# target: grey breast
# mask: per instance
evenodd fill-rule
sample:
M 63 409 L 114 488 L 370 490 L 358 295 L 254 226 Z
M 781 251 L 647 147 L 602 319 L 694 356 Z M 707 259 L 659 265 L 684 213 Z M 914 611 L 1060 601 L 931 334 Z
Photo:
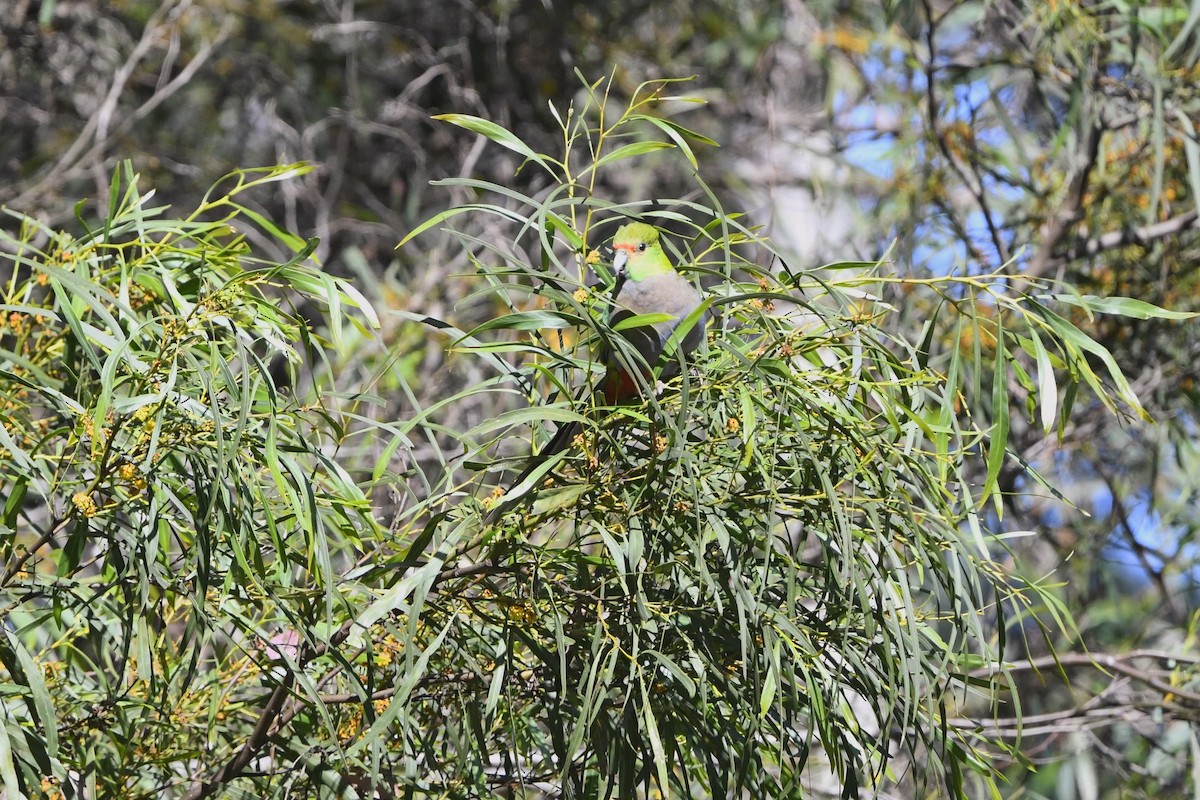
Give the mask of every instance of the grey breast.
M 701 303 L 701 297 L 689 281 L 677 272 L 651 280 L 625 283 L 617 299 L 618 310 L 613 313 L 610 323 L 614 325 L 631 316 L 656 313 L 670 314 L 673 318 L 654 324 L 621 331 L 622 335 L 631 342 L 648 363 L 653 365 L 676 327 Z M 682 340 L 682 349 L 685 354 L 695 349 L 703 339 L 708 313 L 704 318 L 697 321 Z M 662 377 L 666 379 L 678 373 L 678 361 L 672 361 L 664 365 Z

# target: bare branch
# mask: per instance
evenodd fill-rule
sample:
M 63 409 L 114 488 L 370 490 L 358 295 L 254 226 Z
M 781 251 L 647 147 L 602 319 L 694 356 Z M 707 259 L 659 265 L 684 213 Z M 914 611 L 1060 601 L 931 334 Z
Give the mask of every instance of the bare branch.
M 159 8 L 148 22 L 141 38 L 121 67 L 114 73 L 107 95 L 79 134 L 63 154 L 40 174 L 32 184 L 19 189 L 19 193 L 5 204 L 16 207 L 28 206 L 40 194 L 96 167 L 101 161 L 114 137 L 127 130 L 190 82 L 195 74 L 233 30 L 232 19 L 226 19 L 215 37 L 201 46 L 183 69 L 173 79 L 165 80 L 166 71 L 174 61 L 173 49 L 169 50 L 167 62 L 160 74 L 154 94 L 131 113 L 123 116 L 115 125 L 110 125 L 129 80 L 149 51 L 164 40 L 174 44 L 176 37 L 170 33 L 174 20 L 165 20 L 180 3 L 166 2 Z
M 1149 244 L 1157 240 L 1177 235 L 1200 227 L 1197 223 L 1200 216 L 1197 211 L 1193 210 L 1167 220 L 1149 225 L 1117 231 L 1112 231 L 1096 237 L 1081 240 L 1073 244 L 1066 250 L 1055 256 L 1054 263 L 1065 262 L 1096 255 L 1102 252 L 1131 244 Z

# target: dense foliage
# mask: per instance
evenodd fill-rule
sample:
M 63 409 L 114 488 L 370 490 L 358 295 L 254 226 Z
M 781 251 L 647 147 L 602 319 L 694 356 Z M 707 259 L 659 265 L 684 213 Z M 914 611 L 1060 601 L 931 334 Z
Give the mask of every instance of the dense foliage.
M 842 151 L 868 185 L 876 221 L 897 239 L 898 260 L 919 270 L 1007 271 L 1015 279 L 1076 286 L 1085 293 L 1126 296 L 1184 311 L 1197 310 L 1197 199 L 1200 195 L 1200 152 L 1195 129 L 1200 102 L 1196 87 L 1200 8 L 1173 3 L 935 2 L 896 3 L 896 25 L 863 4 L 856 13 L 837 17 L 822 53 L 838 85 L 834 129 Z M 1006 395 L 1013 401 L 1010 448 L 1049 477 L 1082 513 L 1029 496 L 1019 469 L 1007 470 L 1001 482 L 1012 498 L 1004 510 L 1006 524 L 1038 533 L 1015 544 L 1015 554 L 1031 573 L 1055 573 L 1062 584 L 1060 599 L 1077 615 L 1079 629 L 1055 641 L 1058 651 L 1075 651 L 1067 669 L 1070 682 L 1048 681 L 1032 667 L 1047 662 L 1045 649 L 1013 650 L 1026 709 L 1043 722 L 1022 731 L 1022 750 L 1057 754 L 1033 774 L 1019 759 L 1011 764 L 1010 779 L 1046 795 L 1111 797 L 1192 796 L 1197 742 L 1195 709 L 1166 691 L 1168 686 L 1195 687 L 1195 669 L 1185 666 L 1196 643 L 1196 327 L 1136 318 L 1093 318 L 1081 312 L 1066 315 L 1112 352 L 1158 425 L 1119 425 L 1088 400 L 1057 438 L 1047 438 L 1018 373 L 1010 373 Z M 902 329 L 925 322 L 932 306 L 908 295 Z M 1124 664 L 1123 679 L 1096 669 L 1088 653 Z
M 805 757 L 805 792 L 823 794 L 878 776 L 893 794 L 957 781 L 952 765 L 982 760 L 1003 772 L 1002 796 L 1190 797 L 1196 748 L 1195 325 L 1156 309 L 1195 310 L 1198 8 L 1163 2 L 848 2 L 476 3 L 452 13 L 429 1 L 257 4 L 204 0 L 127 0 L 104 4 L 18 0 L 0 16 L 0 166 L 3 387 L 3 612 L 3 779 L 54 797 L 112 774 L 111 793 L 215 791 L 356 793 L 373 780 L 401 784 L 439 758 L 446 793 L 506 792 L 513 775 L 590 788 L 608 779 L 691 780 L 779 781 Z M 600 410 L 570 400 L 596 373 L 589 344 L 614 338 L 604 322 L 607 238 L 630 215 L 654 221 L 721 317 L 685 379 L 644 405 Z M 596 726 L 557 743 L 476 726 L 385 745 L 380 737 L 460 706 L 532 721 L 554 710 L 542 700 L 510 715 L 562 666 L 590 668 L 592 658 L 618 658 L 634 729 L 602 703 Z M 828 628 L 811 646 L 843 658 L 833 677 L 859 681 L 845 707 L 815 713 L 804 703 L 837 690 L 783 681 L 829 669 L 801 640 L 743 634 L 780 618 Z M 553 424 L 581 419 L 587 435 L 510 497 L 492 527 L 478 519 Z M 869 632 L 903 655 L 932 635 L 955 657 L 916 669 L 900 690 Z M 695 74 L 686 91 L 708 102 L 648 101 L 613 136 L 596 137 L 654 90 L 647 77 Z M 879 604 L 904 585 L 916 618 L 936 609 L 915 638 Z M 928 527 L 862 554 L 828 532 L 865 543 L 909 515 Z M 932 504 L 902 476 L 923 470 L 961 495 Z M 960 577 L 937 571 L 930 543 L 968 545 Z M 722 663 L 735 664 L 735 700 L 701 692 Z M 701 717 L 722 733 L 700 745 L 666 735 Z M 632 641 L 668 659 L 658 669 L 610 655 Z M 746 502 L 770 521 L 725 520 L 728 495 Z M 221 176 L 240 166 L 302 160 L 312 167 Z M 844 627 L 814 616 L 817 598 L 831 598 Z M 1002 637 L 1010 695 L 992 682 Z M 744 729 L 704 714 L 750 709 Z M 553 760 L 583 741 L 576 773 Z M 899 699 L 867 712 L 871 685 Z M 913 706 L 917 684 L 947 704 Z M 707 650 L 682 618 L 715 631 Z M 721 609 L 696 623 L 700 595 Z M 596 596 L 620 613 L 588 616 Z M 589 90 L 574 74 L 607 78 Z
M 1003 544 L 982 522 L 1006 458 L 1005 375 L 1024 374 L 1048 430 L 1064 425 L 1080 384 L 1114 407 L 1141 412 L 1113 359 L 1053 308 L 1170 316 L 1142 302 L 1020 292 L 999 276 L 918 280 L 893 277 L 886 261 L 797 270 L 772 253 L 770 243 L 716 204 L 680 199 L 615 205 L 590 192 L 598 172 L 624 161 L 685 160 L 706 141 L 662 114 L 672 83 L 644 85 L 618 114 L 598 83 L 561 114 L 564 152 L 542 155 L 496 123 L 454 114 L 446 120 L 485 135 L 551 176 L 554 186 L 535 196 L 470 178 L 453 181 L 479 198 L 436 217 L 412 235 L 450 221 L 481 287 L 510 310 L 466 332 L 431 316 L 416 321 L 498 374 L 391 424 L 361 414 L 373 401 L 329 355 L 372 347 L 375 313 L 356 289 L 302 264 L 315 246 L 281 230 L 240 202 L 241 193 L 299 171 L 234 174 L 185 219 L 166 217 L 126 169 L 113 179 L 106 217 L 73 236 L 26 219 L 9 245 L 4 347 L 3 584 L 6 731 L 0 765 L 9 794 L 196 797 L 239 786 L 255 795 L 488 792 L 782 796 L 820 785 L 823 763 L 833 792 L 902 782 L 913 790 L 966 795 L 995 782 L 988 751 L 1006 742 L 956 718 L 1003 696 L 1007 616 L 1023 626 L 1055 597 L 995 558 Z M 587 384 L 595 342 L 621 340 L 607 325 L 604 242 L 613 221 L 636 216 L 678 231 L 673 256 L 703 280 L 718 322 L 691 368 L 639 405 L 576 409 L 570 387 Z M 491 521 L 490 452 L 546 420 L 585 422 L 579 441 L 509 493 L 504 513 Z M 951 347 L 887 334 L 886 285 L 939 295 L 961 336 Z M 517 391 L 534 401 L 460 430 L 446 426 L 444 408 Z M 287 264 L 261 263 L 247 243 L 252 229 L 296 253 Z M 466 459 L 420 460 L 412 441 L 420 436 Z M 383 352 L 373 382 L 404 380 Z M 370 502 L 385 488 L 396 495 L 389 521 Z M 294 305 L 321 308 L 323 340 Z M 993 386 L 970 382 L 989 364 Z

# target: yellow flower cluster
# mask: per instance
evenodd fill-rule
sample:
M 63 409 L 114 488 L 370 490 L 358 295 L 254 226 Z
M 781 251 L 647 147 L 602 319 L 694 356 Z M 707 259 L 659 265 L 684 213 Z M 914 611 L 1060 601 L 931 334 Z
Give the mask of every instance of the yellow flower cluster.
M 78 491 L 72 497 L 72 502 L 84 517 L 94 517 L 98 512 L 98 507 L 96 502 L 88 492 Z
M 63 800 L 64 796 L 59 783 L 58 779 L 52 776 L 43 776 L 40 782 L 40 788 L 46 800 Z
M 139 492 L 144 490 L 147 486 L 147 482 L 137 467 L 130 463 L 124 463 L 118 470 L 119 477 L 135 490 Z

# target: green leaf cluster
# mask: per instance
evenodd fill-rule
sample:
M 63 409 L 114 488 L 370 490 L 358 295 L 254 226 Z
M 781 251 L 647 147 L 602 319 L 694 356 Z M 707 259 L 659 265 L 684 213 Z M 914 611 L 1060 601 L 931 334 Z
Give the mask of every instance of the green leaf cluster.
M 283 622 L 312 642 L 333 625 L 342 565 L 379 533 L 371 504 L 352 476 L 331 455 L 346 433 L 344 421 L 296 389 L 313 379 L 308 351 L 328 347 L 295 304 L 321 307 L 333 337 L 347 323 L 367 329 L 376 323 L 370 304 L 350 285 L 302 264 L 315 244 L 285 233 L 241 202 L 242 193 L 308 169 L 298 165 L 234 173 L 185 219 L 171 218 L 125 165 L 112 179 L 107 212 L 100 220 L 79 219 L 82 234 L 51 230 L 13 211 L 19 231 L 0 240 L 0 495 L 0 562 L 1 676 L 0 778 L 10 798 L 36 787 L 89 796 L 153 796 L 187 780 L 176 768 L 205 750 L 256 703 L 252 686 L 272 660 L 266 648 Z M 249 236 L 272 236 L 296 253 L 289 263 L 264 263 L 254 256 Z
M 436 216 L 407 239 L 443 227 L 480 286 L 467 300 L 499 309 L 478 326 L 405 311 L 395 315 L 494 375 L 388 423 L 372 422 L 367 386 L 385 383 L 417 403 L 396 366 L 411 354 L 375 348 L 376 312 L 354 285 L 306 264 L 314 246 L 252 211 L 239 195 L 303 167 L 234 173 L 183 220 L 152 206 L 127 169 L 114 178 L 105 215 L 73 236 L 26 219 L 5 243 L 4 326 L 0 341 L 0 610 L 1 777 L 14 793 L 198 798 L 235 790 L 259 796 L 492 795 L 767 797 L 803 795 L 823 775 L 846 795 L 894 786 L 962 797 L 997 788 L 991 757 L 1010 745 L 969 720 L 1019 703 L 1004 689 L 1006 636 L 1071 625 L 1048 575 L 1026 580 L 1006 558 L 1001 499 L 1025 467 L 1008 452 L 1010 382 L 1027 389 L 1026 415 L 1059 432 L 1081 387 L 1124 414 L 1142 410 L 1112 357 L 1059 310 L 1169 317 L 1151 304 L 1058 293 L 997 274 L 902 279 L 886 260 L 798 267 L 697 177 L 690 196 L 618 202 L 597 195 L 596 174 L 620 161 L 648 171 L 669 157 L 696 168 L 699 138 L 666 113 L 683 101 L 666 80 L 641 86 L 622 108 L 602 81 L 586 85 L 577 104 L 557 112 L 563 152 L 545 155 L 492 121 L 450 114 L 446 120 L 517 153 L 545 174 L 543 190 L 526 192 L 472 178 L 443 181 L 472 199 Z M 603 244 L 630 217 L 660 225 L 678 265 L 704 289 L 708 341 L 671 380 L 646 379 L 641 402 L 607 408 L 591 398 L 602 346 L 633 366 L 636 355 L 606 320 L 613 278 Z M 549 433 L 546 423 L 580 422 L 576 442 L 495 503 L 507 473 Z M 919 338 L 896 333 L 887 294 L 925 293 L 938 301 Z M 488 396 L 507 409 L 462 428 L 446 424 L 446 411 Z M 252 237 L 268 237 L 296 254 L 285 264 L 259 262 Z M 340 360 L 350 351 L 374 373 L 350 383 Z

